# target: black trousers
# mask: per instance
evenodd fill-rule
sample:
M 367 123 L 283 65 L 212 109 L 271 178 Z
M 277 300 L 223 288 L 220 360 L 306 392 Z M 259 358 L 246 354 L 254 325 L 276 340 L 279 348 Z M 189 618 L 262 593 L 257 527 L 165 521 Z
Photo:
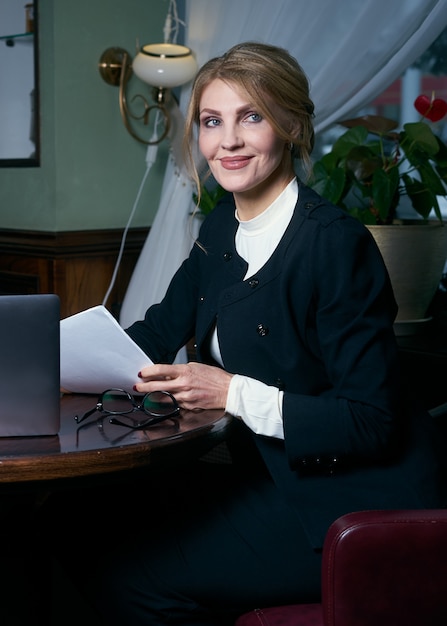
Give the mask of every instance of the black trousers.
M 233 624 L 237 615 L 253 608 L 278 604 L 316 601 L 320 598 L 321 555 L 311 547 L 296 515 L 278 491 L 264 469 L 245 471 L 231 465 L 198 462 L 189 466 L 155 473 L 146 478 L 123 484 L 69 492 L 53 497 L 46 511 L 63 531 L 57 543 L 60 560 L 97 609 L 106 626 L 148 626 L 166 624 L 204 626 Z

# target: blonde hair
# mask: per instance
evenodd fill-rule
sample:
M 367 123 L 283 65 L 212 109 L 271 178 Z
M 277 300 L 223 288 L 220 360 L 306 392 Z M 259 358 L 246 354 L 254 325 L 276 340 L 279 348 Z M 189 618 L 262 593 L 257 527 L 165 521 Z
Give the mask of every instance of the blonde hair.
M 291 157 L 301 159 L 304 169 L 308 174 L 311 170 L 311 154 L 314 142 L 313 116 L 314 106 L 309 95 L 309 82 L 300 65 L 285 49 L 267 44 L 252 42 L 246 42 L 235 45 L 223 55 L 212 59 L 203 65 L 196 76 L 193 85 L 185 123 L 184 141 L 183 145 L 186 163 L 200 195 L 200 177 L 195 164 L 193 150 L 195 130 L 199 123 L 200 101 L 204 89 L 213 79 L 220 79 L 240 87 L 247 93 L 252 104 L 269 123 L 280 138 L 291 145 Z M 272 103 L 285 113 L 279 116 L 274 116 L 269 106 Z

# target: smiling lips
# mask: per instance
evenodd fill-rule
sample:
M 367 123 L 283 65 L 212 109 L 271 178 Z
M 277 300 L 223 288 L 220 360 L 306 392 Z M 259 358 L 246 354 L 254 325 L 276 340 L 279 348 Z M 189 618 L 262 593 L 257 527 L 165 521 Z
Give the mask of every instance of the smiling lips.
M 233 156 L 229 157 L 224 157 L 220 159 L 223 168 L 227 170 L 235 170 L 240 169 L 244 167 L 248 164 L 251 159 L 250 157 L 242 156 Z

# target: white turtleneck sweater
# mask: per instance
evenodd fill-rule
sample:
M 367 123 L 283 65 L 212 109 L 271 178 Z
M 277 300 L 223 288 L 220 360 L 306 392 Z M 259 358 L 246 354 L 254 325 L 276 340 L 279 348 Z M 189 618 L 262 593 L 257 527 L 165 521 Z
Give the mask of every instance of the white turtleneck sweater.
M 276 248 L 286 229 L 292 217 L 298 197 L 298 185 L 295 177 L 269 207 L 258 216 L 248 221 L 241 221 L 236 213 L 236 218 L 239 224 L 235 240 L 236 249 L 239 255 L 249 263 L 245 278 L 253 276 L 268 260 Z M 226 411 L 231 414 L 240 417 L 254 433 L 284 439 L 282 412 L 282 404 L 283 392 L 274 387 L 249 377 L 236 374 L 231 381 L 227 398 Z M 213 334 L 211 342 L 211 354 L 216 361 L 223 365 L 219 348 L 217 327 Z

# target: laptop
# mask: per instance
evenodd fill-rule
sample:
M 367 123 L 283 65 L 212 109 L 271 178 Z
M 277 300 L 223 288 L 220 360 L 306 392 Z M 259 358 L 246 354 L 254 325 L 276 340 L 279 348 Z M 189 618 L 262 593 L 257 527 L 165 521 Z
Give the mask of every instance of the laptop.
M 34 294 L 30 295 L 0 295 L 0 437 L 44 436 L 57 434 L 60 426 L 60 304 L 59 297 L 54 294 Z

